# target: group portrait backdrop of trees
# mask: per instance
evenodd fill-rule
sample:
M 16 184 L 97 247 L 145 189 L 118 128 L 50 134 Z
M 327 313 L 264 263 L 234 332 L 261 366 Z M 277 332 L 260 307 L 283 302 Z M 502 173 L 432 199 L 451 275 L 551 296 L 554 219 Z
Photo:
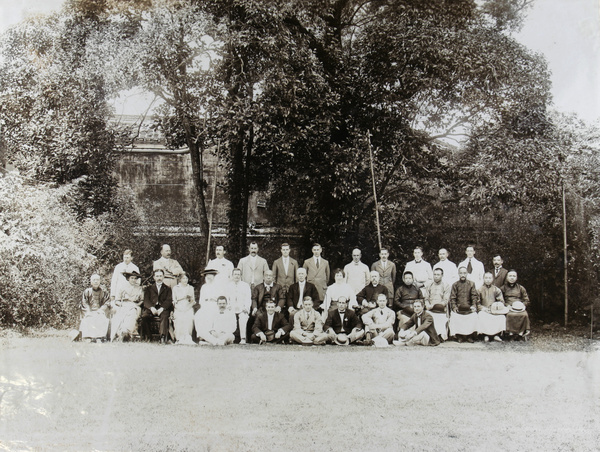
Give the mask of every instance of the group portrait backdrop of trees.
M 0 70 L 0 160 L 16 167 L 20 174 L 0 177 L 0 324 L 60 326 L 73 321 L 79 297 L 92 270 L 108 276 L 125 248 L 134 248 L 135 261 L 143 266 L 157 258 L 160 241 L 170 241 L 179 259 L 197 280 L 206 260 L 211 191 L 205 175 L 206 158 L 219 152 L 228 200 L 227 257 L 235 262 L 247 252 L 249 199 L 252 192 L 265 192 L 273 227 L 295 232 L 296 258 L 308 258 L 312 241 L 321 243 L 333 267 L 348 263 L 352 248 L 360 247 L 367 265 L 378 258 L 377 208 L 383 242 L 401 269 L 417 244 L 424 247 L 426 260 L 436 263 L 438 248 L 449 248 L 453 262 L 463 261 L 466 244 L 475 243 L 478 257 L 490 268 L 493 255 L 502 254 L 506 267 L 518 269 L 520 282 L 529 290 L 534 313 L 545 320 L 563 318 L 564 302 L 563 234 L 567 229 L 570 312 L 581 316 L 595 299 L 599 250 L 599 126 L 552 110 L 550 75 L 543 57 L 522 46 L 514 37 L 532 2 L 528 0 L 67 0 L 59 13 L 27 19 L 2 35 Z M 130 144 L 136 133 L 112 121 L 111 101 L 133 87 L 154 95 L 157 100 L 150 112 L 169 149 L 189 149 L 200 238 L 145 237 L 132 232 L 146 221 L 126 187 L 119 187 L 114 176 L 115 157 Z M 275 257 L 282 237 L 261 242 L 268 257 Z M 69 264 L 58 272 L 57 259 Z

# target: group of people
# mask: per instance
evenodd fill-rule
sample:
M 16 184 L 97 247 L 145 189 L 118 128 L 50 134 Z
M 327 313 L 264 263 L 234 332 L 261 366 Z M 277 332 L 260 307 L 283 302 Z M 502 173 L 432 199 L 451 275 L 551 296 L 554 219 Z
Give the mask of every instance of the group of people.
M 251 242 L 248 256 L 241 258 L 236 268 L 226 257 L 223 245 L 216 246 L 214 259 L 210 260 L 202 274 L 204 280 L 197 303 L 188 275 L 176 260 L 172 259 L 170 245 L 162 245 L 161 258 L 153 263 L 153 283 L 142 288 L 139 268 L 133 264 L 131 250 L 124 251 L 123 262 L 117 265 L 112 276 L 110 293 L 100 286 L 100 275 L 90 277 L 91 287 L 84 291 L 81 302 L 82 318 L 78 337 L 90 340 L 129 340 L 138 335 L 144 340 L 151 340 L 153 324 L 157 324 L 160 342 L 164 343 L 225 345 L 233 343 L 296 343 L 304 345 L 322 345 L 328 343 L 347 345 L 353 343 L 378 346 L 435 345 L 452 338 L 460 342 L 518 340 L 526 340 L 530 332 L 527 290 L 517 282 L 517 271 L 505 269 L 500 254 L 493 257 L 493 268 L 486 272 L 483 263 L 475 258 L 475 247 L 467 246 L 465 260 L 456 265 L 448 259 L 447 249 L 439 249 L 439 261 L 433 266 L 423 259 L 423 248 L 415 247 L 412 260 L 405 265 L 397 286 L 397 265 L 389 259 L 389 250 L 380 249 L 380 259 L 369 267 L 361 261 L 361 250 L 353 249 L 351 263 L 330 272 L 329 262 L 321 256 L 323 247 L 316 243 L 312 247 L 312 256 L 304 261 L 302 266 L 290 256 L 290 246 L 285 242 L 281 247 L 281 255 L 270 267 L 266 260 L 258 255 L 258 243 Z

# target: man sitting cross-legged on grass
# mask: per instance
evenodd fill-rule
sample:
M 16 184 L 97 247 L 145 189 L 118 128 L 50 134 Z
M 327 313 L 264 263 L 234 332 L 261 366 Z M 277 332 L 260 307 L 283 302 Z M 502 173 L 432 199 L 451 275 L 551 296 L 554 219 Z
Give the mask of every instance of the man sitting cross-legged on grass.
M 251 342 L 262 344 L 267 342 L 272 343 L 280 343 L 289 339 L 289 334 L 291 327 L 282 312 L 276 312 L 276 306 L 275 299 L 269 299 L 265 305 L 265 311 L 259 311 L 252 328 Z
M 348 302 L 345 297 L 340 296 L 337 301 L 337 309 L 331 310 L 328 313 L 324 328 L 325 332 L 316 339 L 315 343 L 320 343 L 323 341 L 336 343 L 338 345 L 348 345 L 360 339 L 364 336 L 364 332 L 360 319 L 352 309 L 348 309 Z
M 440 340 L 433 323 L 433 319 L 430 313 L 424 310 L 423 301 L 419 299 L 413 302 L 413 307 L 414 313 L 409 320 L 404 323 L 398 334 L 399 340 L 394 342 L 395 345 L 430 345 L 434 346 L 439 344 Z M 411 329 L 414 325 L 415 329 Z
M 386 339 L 388 343 L 392 342 L 394 335 L 394 331 L 393 327 L 395 322 L 395 315 L 394 311 L 387 307 L 387 295 L 384 293 L 380 293 L 377 297 L 377 308 L 373 309 L 362 316 L 362 321 L 365 326 L 366 335 L 365 342 L 366 345 L 371 345 L 373 338 L 380 336 Z
M 207 342 L 212 345 L 225 345 L 232 344 L 234 340 L 234 333 L 237 327 L 237 322 L 235 313 L 230 309 L 228 309 L 228 302 L 226 296 L 219 296 L 217 300 L 217 309 L 207 311 L 200 321 L 195 324 L 199 327 L 197 334 L 200 340 L 200 345 Z
M 325 343 L 325 338 L 318 342 L 316 342 L 317 338 L 323 334 L 323 323 L 321 315 L 317 311 L 313 309 L 313 300 L 309 295 L 303 298 L 303 305 L 301 310 L 296 312 L 294 316 L 294 327 L 290 334 L 290 339 L 295 342 L 305 345 L 319 344 L 320 345 Z

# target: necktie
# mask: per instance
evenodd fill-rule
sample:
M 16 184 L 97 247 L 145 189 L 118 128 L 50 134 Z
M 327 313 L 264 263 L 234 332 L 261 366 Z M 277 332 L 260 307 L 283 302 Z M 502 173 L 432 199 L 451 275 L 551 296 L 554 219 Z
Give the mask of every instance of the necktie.
M 316 262 L 316 267 L 318 270 L 319 266 L 319 260 L 317 257 Z
M 473 269 L 471 262 L 471 258 L 469 258 L 469 261 L 467 267 L 467 271 L 470 275 L 472 273 Z
M 495 272 L 495 276 L 497 276 L 499 272 L 499 268 L 496 268 Z

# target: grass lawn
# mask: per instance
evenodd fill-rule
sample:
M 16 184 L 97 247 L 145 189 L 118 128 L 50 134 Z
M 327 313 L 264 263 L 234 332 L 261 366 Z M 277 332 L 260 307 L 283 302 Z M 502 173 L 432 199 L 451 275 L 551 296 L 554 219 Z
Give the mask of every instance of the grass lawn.
M 600 349 L 595 341 L 565 352 L 536 346 L 535 342 L 507 344 L 467 344 L 447 343 L 437 347 L 400 348 L 267 346 L 192 347 L 137 343 L 102 344 L 70 343 L 65 333 L 43 337 L 0 337 L 0 450 L 121 451 L 336 451 L 341 450 L 385 451 L 416 450 L 451 451 L 600 450 Z

